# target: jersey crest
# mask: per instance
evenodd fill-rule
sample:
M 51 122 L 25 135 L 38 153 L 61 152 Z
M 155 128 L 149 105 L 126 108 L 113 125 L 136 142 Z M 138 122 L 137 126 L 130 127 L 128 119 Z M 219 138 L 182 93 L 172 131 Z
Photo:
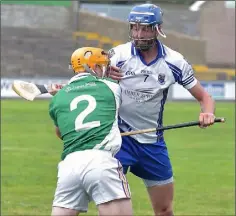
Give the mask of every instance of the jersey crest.
M 160 85 L 166 84 L 165 83 L 165 77 L 166 77 L 164 73 L 160 73 L 158 76 L 158 81 Z

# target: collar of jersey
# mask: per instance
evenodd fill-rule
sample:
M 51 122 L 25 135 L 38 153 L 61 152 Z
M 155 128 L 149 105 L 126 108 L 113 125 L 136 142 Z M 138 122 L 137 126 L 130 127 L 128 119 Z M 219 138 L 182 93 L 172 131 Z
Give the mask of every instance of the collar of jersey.
M 154 60 L 148 64 L 145 62 L 143 58 L 140 54 L 139 50 L 136 49 L 132 43 L 131 49 L 131 53 L 134 57 L 136 55 L 137 57 L 138 55 L 143 64 L 149 66 L 155 64 L 159 58 L 163 58 L 166 54 L 163 44 L 158 40 L 156 41 L 156 45 L 158 49 L 158 54 Z
M 90 73 L 78 73 L 78 74 L 74 76 L 69 80 L 68 84 L 69 84 L 79 79 L 86 77 L 90 75 Z

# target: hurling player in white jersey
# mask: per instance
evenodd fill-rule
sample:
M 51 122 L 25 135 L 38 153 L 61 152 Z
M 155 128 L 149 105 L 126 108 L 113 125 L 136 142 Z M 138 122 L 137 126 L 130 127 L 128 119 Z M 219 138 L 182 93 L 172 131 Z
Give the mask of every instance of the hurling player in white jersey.
M 197 100 L 200 104 L 202 109 L 199 118 L 202 127 L 206 127 L 214 124 L 214 101 L 194 76 L 194 72 L 191 66 L 184 58 L 181 54 L 164 45 L 157 39 L 159 35 L 166 37 L 162 29 L 162 19 L 163 13 L 160 7 L 150 4 L 144 4 L 133 7 L 129 15 L 130 36 L 131 42 L 117 46 L 109 51 L 113 70 L 110 73 L 110 78 L 119 81 L 122 91 L 122 104 L 119 111 L 120 119 L 120 131 L 137 130 L 162 126 L 164 109 L 169 87 L 173 84 L 177 82 L 189 91 Z M 116 157 L 124 167 L 125 173 L 130 167 L 130 171 L 135 175 L 143 179 L 149 193 L 155 215 L 169 216 L 173 215 L 172 204 L 174 191 L 173 184 L 173 177 L 172 168 L 163 134 L 163 132 L 154 133 L 140 134 L 122 138 L 122 146 Z

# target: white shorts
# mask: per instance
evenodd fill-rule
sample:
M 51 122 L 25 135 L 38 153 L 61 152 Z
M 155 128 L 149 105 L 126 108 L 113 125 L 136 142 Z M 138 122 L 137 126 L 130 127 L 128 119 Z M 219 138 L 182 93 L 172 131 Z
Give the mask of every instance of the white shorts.
M 131 195 L 127 179 L 123 173 L 122 167 L 119 161 L 112 156 L 111 152 L 99 150 L 86 150 L 84 151 L 80 151 L 69 154 L 64 160 L 58 164 L 58 177 L 57 186 L 54 197 L 53 206 L 56 207 L 62 207 L 77 210 L 81 212 L 86 212 L 88 209 L 88 204 L 90 201 L 94 201 L 96 205 L 123 198 L 130 198 Z

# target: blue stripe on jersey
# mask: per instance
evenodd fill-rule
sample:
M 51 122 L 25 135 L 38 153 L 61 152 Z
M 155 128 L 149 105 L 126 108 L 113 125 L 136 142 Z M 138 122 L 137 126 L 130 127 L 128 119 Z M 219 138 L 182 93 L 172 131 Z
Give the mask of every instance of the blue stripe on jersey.
M 169 62 L 166 61 L 167 63 L 177 71 L 181 73 L 182 72 L 181 69 L 174 65 Z
M 134 46 L 132 42 L 131 47 L 131 55 L 136 55 L 136 51 Z
M 163 124 L 163 117 L 164 105 L 166 101 L 168 93 L 169 88 L 165 89 L 164 89 L 163 93 L 163 97 L 161 101 L 161 105 L 158 119 L 157 124 L 158 122 L 158 127 L 161 127 Z M 159 131 L 155 134 L 157 134 L 157 136 L 161 136 L 163 135 L 163 131 Z
M 159 45 L 158 46 L 160 47 L 162 54 L 163 57 L 164 55 L 165 57 L 166 53 L 163 45 L 158 39 L 157 42 Z
M 121 68 L 124 64 L 126 60 L 122 61 L 120 61 L 116 64 L 116 68 L 117 67 Z
M 189 84 L 194 81 L 194 78 L 192 74 L 191 76 L 186 79 L 182 82 L 183 86 L 185 86 Z
M 141 55 L 139 50 L 135 48 L 135 46 L 133 44 L 132 42 L 131 49 L 131 53 L 132 55 L 136 55 L 139 56 L 140 59 L 144 65 L 149 66 L 153 65 L 154 64 L 159 60 L 157 59 L 164 57 L 166 54 L 164 47 L 160 41 L 158 40 L 157 39 L 156 44 L 158 51 L 158 53 L 155 59 L 149 63 L 147 64 L 145 61 L 145 60 L 142 55 Z
M 175 81 L 179 83 L 180 84 L 182 84 L 182 73 L 181 69 L 180 69 L 174 65 L 166 61 L 166 62 L 168 66 L 171 70 L 175 79 Z
M 151 62 L 147 64 L 144 59 L 142 55 L 139 55 L 140 59 L 144 65 L 149 66 L 150 66 L 156 63 L 159 58 L 158 56 Z

